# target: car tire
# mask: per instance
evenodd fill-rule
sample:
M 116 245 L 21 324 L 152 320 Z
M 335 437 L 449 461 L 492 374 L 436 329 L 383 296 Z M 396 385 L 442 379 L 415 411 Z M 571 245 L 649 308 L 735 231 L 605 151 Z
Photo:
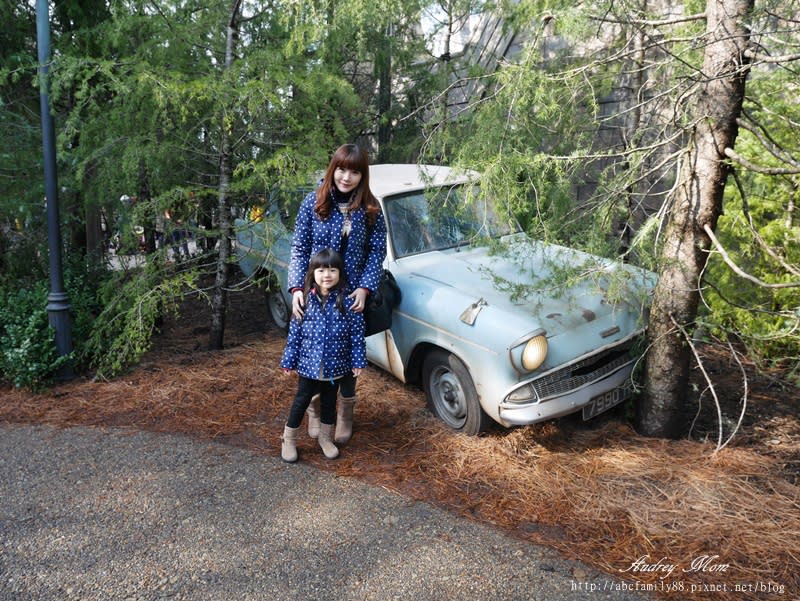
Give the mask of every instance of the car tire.
M 267 304 L 270 315 L 273 321 L 278 328 L 284 331 L 288 331 L 289 324 L 291 317 L 291 308 L 287 305 L 280 287 L 273 284 L 267 292 Z
M 423 386 L 429 407 L 448 427 L 468 435 L 476 435 L 488 427 L 490 420 L 480 405 L 475 387 L 468 369 L 458 357 L 443 350 L 435 350 L 428 355 L 423 364 Z

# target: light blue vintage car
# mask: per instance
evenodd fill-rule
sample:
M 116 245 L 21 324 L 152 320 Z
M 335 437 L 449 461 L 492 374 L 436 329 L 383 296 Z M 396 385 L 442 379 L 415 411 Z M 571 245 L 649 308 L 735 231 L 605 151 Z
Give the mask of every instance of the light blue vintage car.
M 391 330 L 367 337 L 367 359 L 404 382 L 420 384 L 433 411 L 452 429 L 475 435 L 495 421 L 504 426 L 532 424 L 580 411 L 587 420 L 627 399 L 633 391 L 632 372 L 641 355 L 647 308 L 655 281 L 654 274 L 628 265 L 531 239 L 497 217 L 495 210 L 477 195 L 478 175 L 437 166 L 391 164 L 370 166 L 370 187 L 382 206 L 388 232 L 386 267 L 393 273 L 402 291 L 402 301 L 395 310 Z M 273 214 L 257 222 L 237 220 L 237 260 L 245 275 L 266 271 L 273 284 L 268 295 L 270 314 L 281 328 L 288 324 L 291 301 L 285 289 L 292 232 Z

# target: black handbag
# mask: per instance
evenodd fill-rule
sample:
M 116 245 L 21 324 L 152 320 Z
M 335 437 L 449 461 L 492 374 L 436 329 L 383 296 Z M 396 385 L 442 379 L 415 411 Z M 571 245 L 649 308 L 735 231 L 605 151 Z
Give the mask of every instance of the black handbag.
M 365 336 L 369 336 L 391 328 L 393 309 L 399 305 L 402 297 L 400 289 L 392 273 L 388 270 L 384 269 L 378 288 L 368 296 L 365 308 L 363 313 L 365 322 Z

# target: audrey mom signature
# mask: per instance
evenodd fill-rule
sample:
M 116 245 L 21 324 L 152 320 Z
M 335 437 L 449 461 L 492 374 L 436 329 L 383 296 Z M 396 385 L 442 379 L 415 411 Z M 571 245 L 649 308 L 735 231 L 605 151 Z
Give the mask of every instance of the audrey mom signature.
M 644 573 L 661 573 L 660 579 L 664 579 L 672 575 L 680 567 L 681 573 L 706 572 L 725 572 L 730 568 L 730 564 L 719 561 L 719 555 L 701 555 L 692 559 L 688 566 L 682 567 L 675 563 L 671 563 L 665 556 L 650 564 L 650 555 L 643 555 L 631 563 L 627 568 L 618 570 L 621 572 Z

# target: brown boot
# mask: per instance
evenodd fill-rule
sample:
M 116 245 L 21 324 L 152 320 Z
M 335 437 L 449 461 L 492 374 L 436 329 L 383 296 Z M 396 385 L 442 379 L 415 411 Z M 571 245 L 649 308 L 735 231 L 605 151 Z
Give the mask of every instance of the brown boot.
M 321 423 L 320 428 L 319 435 L 317 440 L 326 458 L 331 459 L 335 459 L 339 454 L 338 448 L 333 444 L 332 437 L 334 425 Z
M 348 442 L 352 435 L 354 408 L 356 397 L 340 397 L 338 402 L 336 423 L 334 441 L 339 444 L 344 444 Z
M 284 429 L 283 434 L 281 437 L 282 444 L 281 445 L 281 458 L 286 462 L 292 463 L 297 461 L 298 455 L 296 448 L 296 441 L 299 428 L 291 428 L 287 425 Z
M 308 433 L 311 438 L 318 438 L 320 427 L 320 395 L 318 394 L 313 396 L 306 412 L 308 419 Z

